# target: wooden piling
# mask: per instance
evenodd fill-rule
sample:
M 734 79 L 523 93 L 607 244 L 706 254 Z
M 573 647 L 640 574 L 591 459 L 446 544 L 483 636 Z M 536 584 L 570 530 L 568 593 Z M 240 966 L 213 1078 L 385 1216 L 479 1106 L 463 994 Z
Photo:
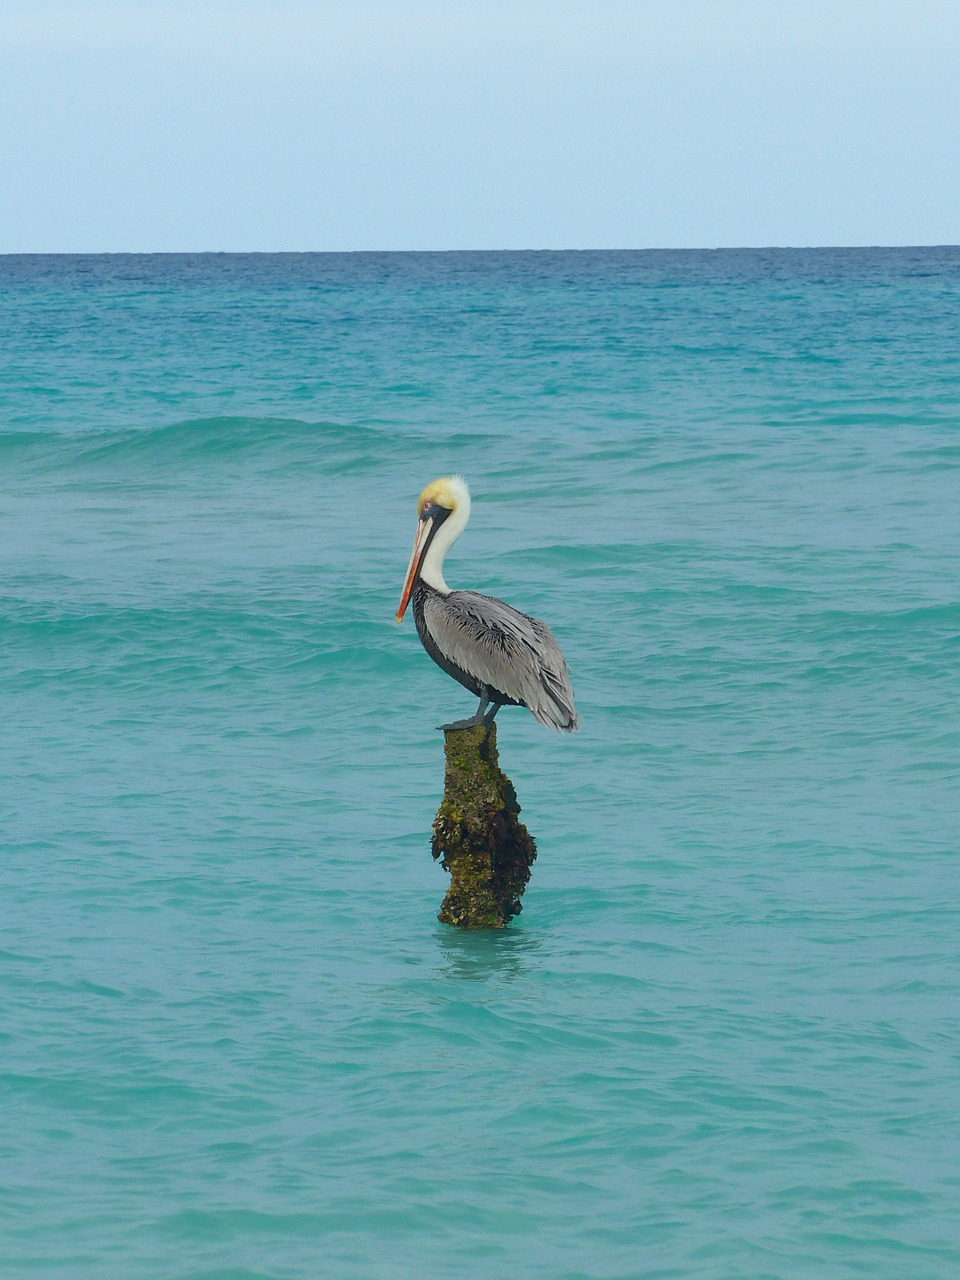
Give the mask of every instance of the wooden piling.
M 522 909 L 520 900 L 529 879 L 537 851 L 534 840 L 518 817 L 520 809 L 513 784 L 500 768 L 495 723 L 445 731 L 445 783 L 443 799 L 433 826 L 432 854 L 452 876 L 438 919 L 446 923 L 468 929 L 502 928 Z

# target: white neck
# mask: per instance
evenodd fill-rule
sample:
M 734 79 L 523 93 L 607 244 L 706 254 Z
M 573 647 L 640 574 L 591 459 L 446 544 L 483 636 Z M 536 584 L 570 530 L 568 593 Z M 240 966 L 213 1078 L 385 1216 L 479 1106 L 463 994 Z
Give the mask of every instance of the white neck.
M 443 576 L 443 565 L 447 552 L 466 526 L 470 513 L 470 496 L 464 495 L 458 502 L 457 506 L 440 526 L 436 532 L 421 566 L 420 578 L 431 587 L 443 594 L 449 594 L 450 590 Z

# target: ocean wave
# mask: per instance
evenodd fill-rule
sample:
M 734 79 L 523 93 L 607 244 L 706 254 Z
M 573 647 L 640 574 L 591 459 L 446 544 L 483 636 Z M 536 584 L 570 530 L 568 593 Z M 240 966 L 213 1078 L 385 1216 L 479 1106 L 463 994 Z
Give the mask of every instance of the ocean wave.
M 157 426 L 82 431 L 9 429 L 0 433 L 0 453 L 50 467 L 122 464 L 141 461 L 172 468 L 209 459 L 215 461 L 253 455 L 259 458 L 321 462 L 335 459 L 342 465 L 366 466 L 405 446 L 394 432 L 359 424 L 236 415 L 232 416 L 192 418 Z

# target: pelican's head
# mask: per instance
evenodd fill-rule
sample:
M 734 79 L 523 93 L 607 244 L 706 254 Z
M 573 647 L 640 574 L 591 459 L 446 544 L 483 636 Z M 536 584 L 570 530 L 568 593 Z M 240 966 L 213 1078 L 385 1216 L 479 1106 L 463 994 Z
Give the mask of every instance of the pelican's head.
M 459 476 L 447 476 L 435 480 L 422 491 L 418 501 L 418 528 L 399 607 L 396 615 L 398 623 L 402 619 L 415 586 L 423 571 L 430 552 L 432 574 L 425 579 L 429 582 L 434 575 L 438 581 L 431 583 L 443 591 L 447 590 L 440 571 L 444 555 L 466 524 L 470 510 L 470 495 L 465 480 Z M 445 525 L 443 536 L 438 539 L 438 531 Z

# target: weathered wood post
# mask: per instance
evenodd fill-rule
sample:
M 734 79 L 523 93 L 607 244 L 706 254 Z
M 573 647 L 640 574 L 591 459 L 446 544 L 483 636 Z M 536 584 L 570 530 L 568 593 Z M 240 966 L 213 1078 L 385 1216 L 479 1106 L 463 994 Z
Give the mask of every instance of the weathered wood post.
M 432 852 L 452 878 L 438 918 L 443 922 L 465 928 L 502 928 L 522 909 L 520 900 L 529 879 L 536 854 L 535 841 L 519 819 L 520 806 L 512 783 L 499 766 L 495 723 L 445 731 L 445 783 L 443 799 L 433 826 Z

